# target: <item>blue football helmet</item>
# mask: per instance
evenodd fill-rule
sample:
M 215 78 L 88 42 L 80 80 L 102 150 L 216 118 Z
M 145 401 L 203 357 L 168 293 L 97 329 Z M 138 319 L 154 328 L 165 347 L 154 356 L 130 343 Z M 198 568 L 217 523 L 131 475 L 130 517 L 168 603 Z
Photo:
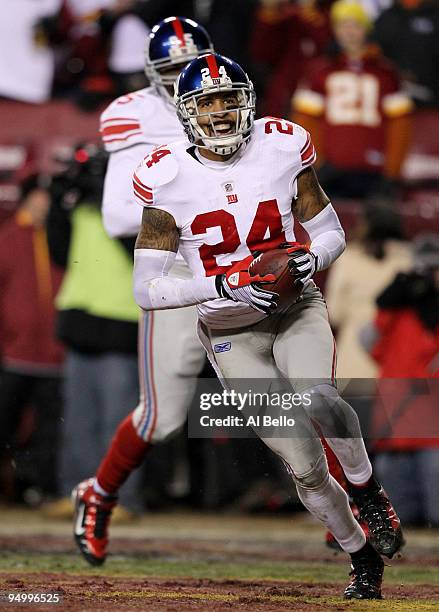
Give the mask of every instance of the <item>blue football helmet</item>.
M 213 46 L 209 36 L 204 28 L 191 19 L 173 16 L 165 19 L 153 27 L 147 41 L 145 52 L 145 72 L 151 84 L 155 86 L 160 94 L 164 95 L 168 100 L 172 100 L 172 96 L 167 88 L 174 86 L 175 75 L 165 75 L 170 68 L 182 69 L 189 62 L 200 55 L 213 51 Z
M 255 94 L 253 85 L 248 76 L 238 63 L 216 53 L 209 53 L 191 61 L 183 70 L 175 83 L 175 92 L 174 99 L 177 109 L 177 115 L 183 126 L 190 141 L 198 147 L 206 148 L 220 155 L 229 155 L 235 152 L 244 141 L 249 140 L 253 126 L 255 111 Z M 219 120 L 225 112 L 201 112 L 199 105 L 200 99 L 212 93 L 229 93 L 237 99 L 235 107 L 228 108 L 227 112 L 236 113 L 234 131 L 231 126 L 223 135 L 218 127 L 222 125 Z M 209 131 L 212 135 L 207 135 L 199 123 L 199 117 L 209 117 Z

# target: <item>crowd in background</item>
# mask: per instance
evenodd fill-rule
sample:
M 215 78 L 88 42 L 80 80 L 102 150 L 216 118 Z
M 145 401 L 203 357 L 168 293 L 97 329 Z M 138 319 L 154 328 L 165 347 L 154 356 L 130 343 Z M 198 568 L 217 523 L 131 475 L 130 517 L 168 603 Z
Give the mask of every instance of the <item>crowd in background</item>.
M 145 36 L 152 26 L 160 20 L 175 13 L 194 19 L 206 27 L 220 53 L 233 58 L 247 68 L 255 82 L 263 114 L 288 115 L 291 95 L 302 80 L 312 77 L 314 59 L 325 55 L 336 57 L 339 43 L 331 25 L 331 7 L 334 0 L 304 0 L 296 2 L 287 0 L 183 0 L 177 3 L 173 0 L 38 0 L 4 0 L 0 8 L 0 63 L 0 96 L 35 103 L 45 102 L 53 97 L 71 97 L 84 108 L 91 108 L 122 93 L 140 88 L 143 82 L 143 56 Z M 370 43 L 378 45 L 384 58 L 391 61 L 399 73 L 404 90 L 419 107 L 439 107 L 439 76 L 437 70 L 439 55 L 439 8 L 436 0 L 360 0 Z
M 321 183 L 332 198 L 360 204 L 346 252 L 322 280 L 338 344 L 339 377 L 365 379 L 365 399 L 356 405 L 379 470 L 403 522 L 439 525 L 439 494 L 433 484 L 439 477 L 439 422 L 433 387 L 417 388 L 414 380 L 439 379 L 439 236 L 425 222 L 422 233 L 410 242 L 400 204 L 413 187 L 401 175 L 413 138 L 414 117 L 426 109 L 439 114 L 439 3 L 435 0 L 364 0 L 350 4 L 323 0 L 180 0 L 2 0 L 0 11 L 0 97 L 29 105 L 29 111 L 54 99 L 70 100 L 84 112 L 97 112 L 116 96 L 145 86 L 143 47 L 150 28 L 158 21 L 177 12 L 206 26 L 218 51 L 242 63 L 254 81 L 258 96 L 258 114 L 292 118 L 310 131 L 318 152 L 317 172 Z M 117 422 L 124 416 L 110 405 L 129 411 L 137 398 L 136 363 L 136 309 L 130 293 L 132 244 L 111 240 L 101 230 L 99 209 L 106 160 L 100 151 L 78 146 L 55 181 L 34 173 L 21 182 L 18 209 L 0 227 L 0 344 L 2 359 L 0 406 L 1 499 L 37 504 L 52 498 L 66 499 L 72 485 L 94 472 Z M 255 440 L 187 440 L 185 433 L 153 451 L 138 478 L 127 490 L 122 505 L 133 513 L 183 502 L 207 508 L 228 506 L 251 511 L 294 509 L 297 502 L 290 498 L 281 467 Z M 117 269 L 121 287 L 113 286 L 110 300 L 104 286 L 107 279 L 86 247 L 97 242 Z M 106 377 L 116 377 L 123 370 L 120 392 L 124 399 L 105 397 Z M 383 379 L 382 393 L 393 397 L 383 420 L 373 379 Z M 93 325 L 95 315 L 119 321 L 110 333 Z M 385 386 L 386 380 L 407 379 L 394 395 Z M 427 178 L 432 194 L 439 194 L 438 175 Z M 249 467 L 244 459 L 249 452 L 260 457 Z M 79 251 L 89 264 L 77 266 Z M 107 298 L 88 305 L 94 295 Z M 203 376 L 212 376 L 207 363 Z M 83 300 L 75 301 L 80 286 Z M 389 413 L 395 430 L 389 431 Z

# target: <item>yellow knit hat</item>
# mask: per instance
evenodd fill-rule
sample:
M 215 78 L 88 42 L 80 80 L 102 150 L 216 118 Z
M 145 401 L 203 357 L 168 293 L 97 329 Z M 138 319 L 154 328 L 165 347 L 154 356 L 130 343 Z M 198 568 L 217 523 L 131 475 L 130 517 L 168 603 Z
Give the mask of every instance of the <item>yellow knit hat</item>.
M 333 4 L 331 10 L 331 20 L 333 23 L 337 23 L 343 20 L 354 20 L 363 26 L 367 29 L 371 28 L 372 23 L 369 16 L 362 5 L 354 0 L 339 0 Z

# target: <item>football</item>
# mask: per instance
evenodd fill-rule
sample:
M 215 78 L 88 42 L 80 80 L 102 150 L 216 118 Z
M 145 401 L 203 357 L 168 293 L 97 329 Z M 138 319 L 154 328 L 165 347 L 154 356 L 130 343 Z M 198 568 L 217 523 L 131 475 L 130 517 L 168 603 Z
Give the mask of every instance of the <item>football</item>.
M 303 287 L 300 283 L 294 284 L 293 278 L 290 272 L 288 265 L 289 257 L 285 249 L 277 248 L 261 254 L 250 264 L 249 271 L 251 275 L 263 275 L 272 274 L 276 276 L 278 280 L 263 285 L 267 290 L 275 292 L 279 294 L 279 300 L 276 312 L 281 312 L 286 310 L 289 306 L 295 302 L 302 292 Z

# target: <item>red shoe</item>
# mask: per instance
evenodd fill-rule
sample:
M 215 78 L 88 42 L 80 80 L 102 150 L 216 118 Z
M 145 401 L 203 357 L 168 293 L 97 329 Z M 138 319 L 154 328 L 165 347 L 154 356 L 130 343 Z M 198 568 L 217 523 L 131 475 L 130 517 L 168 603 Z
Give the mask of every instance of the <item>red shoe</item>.
M 401 549 L 405 542 L 403 536 L 400 521 L 387 495 L 379 482 L 373 476 L 365 487 L 361 487 L 350 485 L 349 490 L 351 496 L 359 511 L 359 516 L 360 524 L 365 522 L 369 531 L 369 541 L 378 553 L 390 558 Z
M 89 564 L 96 566 L 102 565 L 105 561 L 107 552 L 108 538 L 108 527 L 112 511 L 117 502 L 117 497 L 104 497 L 95 492 L 93 488 L 94 478 L 91 478 L 78 484 L 72 491 L 72 500 L 74 504 L 74 520 L 73 527 L 74 539 L 81 553 Z

